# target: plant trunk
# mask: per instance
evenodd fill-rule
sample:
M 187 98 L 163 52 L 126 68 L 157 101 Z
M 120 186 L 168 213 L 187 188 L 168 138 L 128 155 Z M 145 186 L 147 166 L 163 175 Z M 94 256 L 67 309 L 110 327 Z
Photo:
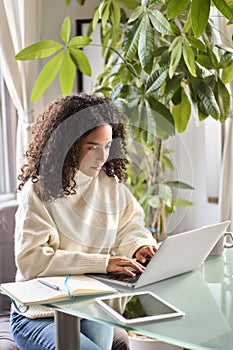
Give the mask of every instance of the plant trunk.
M 151 226 L 152 228 L 155 232 L 155 236 L 157 240 L 163 240 L 165 239 L 167 235 L 166 224 L 166 219 L 165 206 L 163 202 L 162 204 L 161 211 L 158 216 L 158 210 L 153 208 L 151 208 L 151 215 L 152 221 L 151 219 L 152 224 Z M 157 145 L 157 155 L 155 159 L 156 165 L 155 163 L 153 169 L 154 167 L 155 171 L 151 173 L 153 174 L 152 176 L 150 185 L 154 184 L 157 179 L 162 176 L 162 156 L 163 144 L 161 139 L 157 137 L 155 141 Z

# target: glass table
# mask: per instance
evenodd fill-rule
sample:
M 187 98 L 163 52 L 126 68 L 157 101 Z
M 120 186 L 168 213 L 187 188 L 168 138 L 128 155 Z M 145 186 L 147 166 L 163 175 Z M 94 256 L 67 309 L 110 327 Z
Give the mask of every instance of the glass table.
M 233 300 L 232 296 L 233 290 L 233 249 L 225 250 L 222 256 L 210 256 L 200 268 L 194 271 L 160 282 L 138 289 L 151 291 L 176 306 L 180 309 L 185 312 L 185 316 L 180 318 L 143 323 L 128 327 L 121 324 L 109 314 L 96 304 L 94 297 L 78 297 L 70 301 L 55 303 L 51 305 L 55 310 L 55 314 L 57 350 L 75 350 L 79 349 L 79 322 L 81 318 L 85 318 L 96 321 L 110 324 L 114 326 L 126 328 L 141 334 L 172 344 L 189 349 L 207 349 L 226 350 L 233 349 Z M 121 289 L 122 291 L 132 291 L 128 289 Z

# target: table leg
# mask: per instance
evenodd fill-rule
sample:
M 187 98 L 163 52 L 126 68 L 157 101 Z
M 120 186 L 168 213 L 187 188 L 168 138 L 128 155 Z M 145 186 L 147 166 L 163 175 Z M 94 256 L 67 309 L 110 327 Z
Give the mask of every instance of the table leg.
M 57 310 L 55 310 L 55 316 L 56 338 L 56 350 L 79 350 L 80 348 L 80 320 L 77 316 L 69 315 Z

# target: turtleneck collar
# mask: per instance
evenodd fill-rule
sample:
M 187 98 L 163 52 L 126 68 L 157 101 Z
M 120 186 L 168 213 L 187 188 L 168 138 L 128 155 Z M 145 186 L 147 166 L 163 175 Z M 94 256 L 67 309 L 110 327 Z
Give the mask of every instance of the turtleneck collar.
M 88 187 L 92 182 L 95 178 L 96 177 L 92 177 L 85 174 L 79 170 L 76 173 L 75 178 L 76 184 L 76 188 L 80 188 L 81 185 L 82 189 Z

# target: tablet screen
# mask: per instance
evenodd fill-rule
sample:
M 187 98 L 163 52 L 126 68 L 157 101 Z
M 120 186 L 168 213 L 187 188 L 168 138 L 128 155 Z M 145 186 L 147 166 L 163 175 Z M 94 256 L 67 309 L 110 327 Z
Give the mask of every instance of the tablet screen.
M 174 312 L 174 310 L 151 295 L 149 294 L 144 294 L 142 295 L 135 295 L 133 296 L 128 300 L 126 304 L 122 315 L 127 319 L 131 319 L 141 317 L 151 316 L 163 314 L 167 314 L 173 312 Z
M 180 316 L 185 315 L 183 313 L 172 305 L 168 303 L 154 294 L 149 292 L 143 292 L 139 293 L 135 293 L 123 294 L 118 296 L 114 296 L 101 298 L 97 298 L 97 301 L 110 312 L 124 322 L 142 321 L 149 320 L 161 319 Z

